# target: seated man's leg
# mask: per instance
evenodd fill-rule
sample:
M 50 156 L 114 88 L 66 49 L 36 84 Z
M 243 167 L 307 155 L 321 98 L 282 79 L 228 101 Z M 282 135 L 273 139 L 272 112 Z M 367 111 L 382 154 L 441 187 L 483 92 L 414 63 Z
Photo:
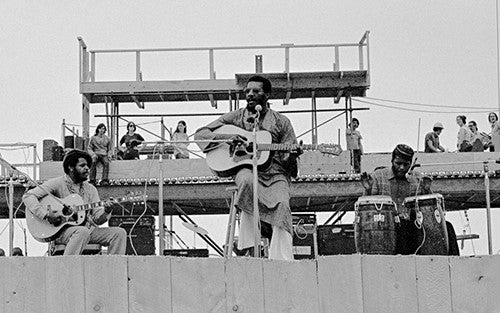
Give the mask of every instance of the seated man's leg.
M 282 260 L 293 260 L 293 239 L 291 234 L 282 228 L 277 226 L 273 226 L 273 234 L 270 245 L 269 252 L 269 259 Z
M 453 225 L 448 221 L 446 221 L 447 230 L 448 234 L 448 242 L 449 246 L 448 255 L 455 255 L 459 257 L 460 253 L 457 240 L 455 231 Z
M 91 233 L 89 243 L 95 243 L 100 244 L 108 247 L 108 254 L 113 254 L 124 255 L 126 250 L 126 246 L 127 234 L 124 228 L 118 227 L 114 227 L 102 228 L 96 227 Z
M 66 246 L 64 253 L 64 255 L 80 255 L 85 247 L 89 241 L 90 235 L 90 231 L 87 227 L 83 226 L 71 226 L 64 229 L 60 236 L 56 240 L 56 244 L 65 244 Z

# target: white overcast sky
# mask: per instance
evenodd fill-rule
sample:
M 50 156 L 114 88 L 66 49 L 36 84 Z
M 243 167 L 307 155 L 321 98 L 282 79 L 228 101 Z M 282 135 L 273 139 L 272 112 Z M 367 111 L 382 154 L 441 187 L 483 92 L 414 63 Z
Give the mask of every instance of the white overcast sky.
M 1 143 L 32 142 L 41 145 L 43 138 L 59 139 L 61 119 L 73 124 L 81 124 L 81 98 L 78 91 L 78 49 L 77 36 L 82 36 L 90 49 L 135 48 L 161 48 L 214 46 L 336 43 L 357 43 L 365 31 L 370 30 L 371 85 L 367 97 L 448 106 L 486 108 L 477 113 L 469 113 L 479 110 L 421 107 L 385 102 L 378 103 L 397 107 L 450 113 L 435 113 L 398 110 L 353 102 L 356 107 L 369 107 L 371 110 L 354 114 L 360 119 L 366 152 L 390 151 L 397 143 L 404 142 L 416 147 L 419 117 L 421 121 L 420 142 L 437 120 L 446 125 L 441 138 L 442 145 L 454 151 L 457 130 L 455 115 L 462 113 L 478 123 L 480 130 L 488 131 L 487 108 L 498 111 L 496 6 L 494 1 L 354 1 L 350 0 L 286 1 L 21 1 L 0 2 L 0 59 Z M 184 54 L 155 54 L 143 60 L 143 79 L 208 78 L 208 56 L 200 53 Z M 253 54 L 264 54 L 264 71 L 284 71 L 282 52 L 252 51 L 246 55 L 217 54 L 215 67 L 218 78 L 233 78 L 235 73 L 250 72 L 254 69 Z M 97 79 L 134 80 L 134 56 L 130 56 L 97 58 Z M 333 52 L 324 49 L 316 54 L 292 53 L 291 71 L 332 70 Z M 146 104 L 147 112 L 215 112 L 208 103 Z M 336 141 L 338 129 L 344 126 L 341 118 L 319 129 L 320 142 Z M 309 129 L 309 117 L 294 115 L 292 121 L 298 134 Z M 341 64 L 351 68 L 356 56 L 356 50 L 341 50 Z M 274 101 L 275 110 L 309 108 L 309 101 L 294 101 L 285 109 L 279 101 Z M 189 133 L 207 122 L 207 118 L 187 119 Z M 122 106 L 121 113 L 145 113 L 132 104 Z M 318 101 L 319 108 L 333 108 L 332 100 Z M 102 105 L 92 105 L 91 114 L 104 113 Z M 329 118 L 332 114 L 320 114 L 319 123 Z M 138 123 L 155 121 L 159 119 L 135 119 Z M 178 119 L 172 118 L 165 121 L 173 127 Z M 147 125 L 153 131 L 159 130 L 159 125 Z M 91 125 L 104 120 L 92 118 Z M 227 103 L 221 102 L 220 107 L 227 110 Z M 454 226 L 461 232 L 461 222 Z

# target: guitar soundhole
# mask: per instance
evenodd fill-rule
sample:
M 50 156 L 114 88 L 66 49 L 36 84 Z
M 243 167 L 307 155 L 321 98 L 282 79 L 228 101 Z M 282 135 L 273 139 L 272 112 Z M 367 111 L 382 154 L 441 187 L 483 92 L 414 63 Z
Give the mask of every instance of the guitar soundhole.
M 69 206 L 65 205 L 64 205 L 62 209 L 62 214 L 65 216 L 67 216 L 71 214 L 72 213 L 72 209 Z
M 235 146 L 235 150 L 234 154 L 235 156 L 240 157 L 247 155 L 249 153 L 251 153 L 250 149 L 246 149 L 251 147 L 245 147 L 245 145 L 241 144 L 239 144 Z

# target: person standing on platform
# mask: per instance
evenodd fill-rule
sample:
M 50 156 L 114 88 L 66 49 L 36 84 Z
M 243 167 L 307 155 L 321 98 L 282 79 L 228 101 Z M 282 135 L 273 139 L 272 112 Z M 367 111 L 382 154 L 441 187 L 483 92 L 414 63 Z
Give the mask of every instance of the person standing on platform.
M 460 127 L 457 136 L 457 148 L 459 152 L 470 152 L 472 149 L 472 142 L 471 144 L 472 137 L 472 133 L 467 126 L 466 121 L 466 116 L 462 115 L 458 115 L 456 118 L 457 125 Z
M 348 129 L 346 131 L 346 136 L 347 148 L 351 153 L 351 162 L 353 166 L 355 173 L 361 173 L 361 155 L 363 155 L 362 137 L 360 132 L 356 129 L 359 127 L 359 120 L 353 117 Z
M 120 146 L 126 145 L 121 150 L 120 155 L 123 160 L 130 160 L 139 159 L 139 152 L 137 147 L 145 140 L 140 134 L 135 133 L 136 129 L 136 125 L 132 122 L 127 123 L 127 133 L 119 141 Z
M 269 252 L 269 259 L 278 259 L 289 260 L 293 259 L 292 246 L 292 217 L 289 203 L 291 178 L 297 176 L 297 157 L 301 153 L 300 149 L 292 153 L 275 151 L 270 165 L 266 170 L 259 169 L 258 176 L 258 202 L 261 224 L 261 232 L 264 233 L 266 229 L 273 229 L 264 237 L 271 237 Z M 258 129 L 268 131 L 272 138 L 272 143 L 289 144 L 296 144 L 297 142 L 294 130 L 290 121 L 287 117 L 280 113 L 271 109 L 268 102 L 272 88 L 270 81 L 262 76 L 253 76 L 248 81 L 244 91 L 246 96 L 247 106 L 225 114 L 213 122 L 197 130 L 194 140 L 225 140 L 232 145 L 245 144 L 248 139 L 236 134 L 227 134 L 213 132 L 223 125 L 233 125 L 250 132 L 253 128 L 256 115 L 260 110 L 260 116 L 258 120 Z M 234 206 L 241 211 L 238 249 L 248 249 L 250 253 L 254 244 L 255 235 L 253 227 L 253 177 L 252 170 L 248 168 L 241 168 L 234 177 L 238 190 Z M 204 152 L 217 147 L 218 143 L 197 143 Z
M 106 126 L 101 122 L 96 128 L 95 135 L 91 137 L 88 147 L 87 152 L 91 155 L 92 159 L 92 165 L 90 171 L 89 183 L 96 185 L 97 163 L 101 163 L 103 167 L 102 173 L 102 177 L 100 185 L 105 186 L 109 185 L 109 179 L 108 181 L 110 159 L 112 155 L 111 142 L 110 138 L 105 135 L 106 130 Z
M 189 138 L 187 134 L 187 126 L 185 121 L 181 120 L 182 121 L 179 121 L 175 131 L 174 132 L 171 139 L 173 142 L 177 141 L 181 141 L 183 142 L 173 144 L 174 148 L 174 155 L 176 159 L 189 159 L 189 152 L 187 148 L 189 144 L 187 141 L 189 141 Z
M 498 115 L 494 112 L 490 112 L 488 116 L 488 120 L 491 126 L 491 130 L 490 137 L 492 140 L 489 145 L 490 152 L 494 152 L 495 151 L 495 147 L 494 142 L 500 140 L 494 140 L 500 138 L 500 123 L 498 119 Z
M 489 139 L 487 134 L 478 131 L 477 123 L 475 121 L 471 121 L 468 123 L 468 127 L 472 134 L 472 140 L 471 138 L 472 148 L 471 152 L 482 152 L 487 148 Z
M 425 148 L 424 152 L 427 153 L 434 153 L 445 152 L 445 148 L 443 148 L 440 144 L 439 140 L 439 136 L 444 128 L 442 123 L 440 122 L 436 122 L 433 127 L 433 132 L 430 132 L 426 134 L 424 142 Z
M 361 179 L 364 190 L 364 195 L 385 195 L 390 196 L 396 205 L 400 220 L 401 225 L 397 231 L 397 239 L 396 253 L 401 254 L 414 254 L 418 246 L 416 239 L 418 231 L 410 220 L 410 213 L 403 205 L 405 198 L 412 197 L 416 195 L 431 194 L 431 179 L 423 176 L 419 173 L 411 169 L 414 152 L 412 148 L 404 144 L 398 144 L 392 152 L 391 167 L 375 170 L 370 176 L 365 172 L 361 175 Z M 452 224 L 446 221 L 446 224 L 448 233 L 449 255 L 459 255 L 458 246 L 455 231 Z
M 86 181 L 89 174 L 89 167 L 92 162 L 91 156 L 87 153 L 83 151 L 75 149 L 67 153 L 63 161 L 63 167 L 65 175 L 51 179 L 39 186 L 29 191 L 23 195 L 23 201 L 26 207 L 30 211 L 41 220 L 45 220 L 49 223 L 55 226 L 59 226 L 63 221 L 61 216 L 56 214 L 57 212 L 41 205 L 39 201 L 50 193 L 54 196 L 62 199 L 72 194 L 78 194 L 82 199 L 84 204 L 90 203 L 99 202 L 100 200 L 96 187 Z M 87 211 L 86 220 L 81 226 L 66 226 L 55 240 L 55 244 L 62 244 L 66 245 L 64 255 L 77 255 L 82 254 L 83 250 L 87 243 L 100 244 L 104 246 L 108 246 L 108 254 L 125 254 L 126 248 L 126 232 L 123 228 L 115 227 L 102 228 L 97 226 L 108 221 L 112 211 L 111 203 L 106 202 L 105 206 L 97 207 Z

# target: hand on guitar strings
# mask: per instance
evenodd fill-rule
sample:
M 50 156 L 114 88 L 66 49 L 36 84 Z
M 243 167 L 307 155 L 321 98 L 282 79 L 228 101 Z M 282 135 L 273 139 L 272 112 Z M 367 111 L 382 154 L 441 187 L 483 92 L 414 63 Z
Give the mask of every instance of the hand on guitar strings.
M 104 210 L 106 214 L 110 214 L 113 210 L 113 208 L 112 206 L 115 202 L 113 198 L 109 198 L 111 199 L 104 201 Z
M 243 136 L 236 134 L 234 135 L 233 135 L 229 138 L 228 143 L 235 146 L 243 144 L 246 142 L 247 142 L 247 138 Z
M 63 221 L 63 217 L 60 215 L 58 215 L 56 210 L 49 210 L 47 214 L 46 219 L 49 223 L 55 226 L 59 226 Z

